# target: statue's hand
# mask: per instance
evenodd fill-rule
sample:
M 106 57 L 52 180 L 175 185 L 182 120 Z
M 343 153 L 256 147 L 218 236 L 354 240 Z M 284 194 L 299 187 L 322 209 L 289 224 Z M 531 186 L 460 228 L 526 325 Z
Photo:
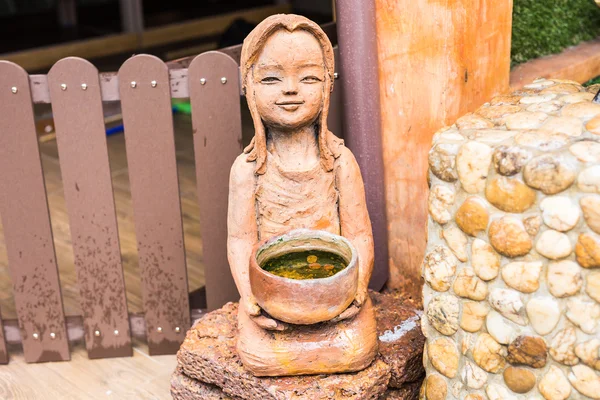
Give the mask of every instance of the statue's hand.
M 254 321 L 260 328 L 267 330 L 283 331 L 287 329 L 288 325 L 280 321 L 271 318 L 268 314 L 264 313 L 252 295 L 242 301 L 245 310 L 253 322 Z
M 356 304 L 359 308 L 363 305 L 366 300 L 368 296 L 368 289 L 366 288 L 363 289 L 359 288 L 355 297 L 353 304 Z
M 246 312 L 249 316 L 253 317 L 260 316 L 261 314 L 261 309 L 253 295 L 248 297 L 242 300 L 243 305 Z
M 366 299 L 367 294 L 368 296 L 367 290 L 362 290 L 359 288 L 356 295 L 354 300 L 349 307 L 345 310 L 339 315 L 331 320 L 331 322 L 337 323 L 337 322 L 355 317 L 360 311 L 362 306 Z

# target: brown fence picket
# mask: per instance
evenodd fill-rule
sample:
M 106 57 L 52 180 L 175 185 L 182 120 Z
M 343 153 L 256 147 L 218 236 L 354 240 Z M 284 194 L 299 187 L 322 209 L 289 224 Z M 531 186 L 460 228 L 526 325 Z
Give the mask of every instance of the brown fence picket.
M 28 72 L 12 62 L 0 61 L 0 137 L 0 206 L 9 265 L 14 291 L 15 302 L 23 341 L 24 355 L 27 362 L 70 360 L 62 300 L 46 193 L 35 127 Z
M 238 64 L 228 55 L 214 51 L 198 55 L 189 66 L 188 73 L 190 97 L 192 108 L 197 185 L 200 208 L 200 218 L 204 260 L 207 303 L 208 310 L 216 309 L 229 301 L 239 301 L 239 296 L 231 274 L 227 258 L 227 218 L 229 173 L 235 159 L 242 151 L 242 128 L 241 124 L 239 71 Z
M 7 364 L 8 362 L 8 353 L 7 351 L 3 325 L 1 315 L 0 317 L 0 364 Z
M 86 347 L 90 358 L 99 358 L 131 356 L 132 352 L 128 314 L 109 161 L 98 72 L 92 64 L 83 59 L 72 57 L 57 62 L 48 73 L 48 82 L 52 103 L 64 192 L 69 218 L 74 256 L 82 307 Z
M 175 149 L 168 67 L 159 58 L 148 55 L 137 55 L 125 62 L 119 71 L 119 88 L 122 106 L 134 218 L 142 277 L 143 297 L 148 343 L 151 355 L 176 353 L 190 324 L 187 276 Z

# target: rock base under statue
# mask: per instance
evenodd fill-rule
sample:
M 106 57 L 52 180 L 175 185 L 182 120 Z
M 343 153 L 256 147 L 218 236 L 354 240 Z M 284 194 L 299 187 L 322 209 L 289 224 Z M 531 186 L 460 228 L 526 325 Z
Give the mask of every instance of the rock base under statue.
M 400 297 L 393 294 L 370 293 L 377 316 L 377 325 L 380 342 L 380 354 L 370 366 L 359 372 L 341 374 L 258 378 L 244 368 L 235 350 L 237 335 L 237 304 L 230 303 L 198 320 L 188 333 L 177 356 L 178 365 L 171 382 L 171 392 L 174 400 L 204 399 L 261 400 L 287 398 L 302 399 L 400 399 L 417 399 L 421 381 L 423 377 L 422 353 L 425 340 L 420 329 L 420 312 L 411 306 L 404 305 Z

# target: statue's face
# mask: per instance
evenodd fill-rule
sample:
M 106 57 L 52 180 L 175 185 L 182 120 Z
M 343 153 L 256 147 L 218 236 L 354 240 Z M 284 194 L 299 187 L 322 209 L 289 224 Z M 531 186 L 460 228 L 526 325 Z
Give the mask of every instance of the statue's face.
M 325 80 L 325 68 L 322 50 L 317 39 L 311 33 L 301 30 L 290 32 L 282 29 L 276 32 L 268 38 L 253 68 L 253 86 L 257 108 L 262 119 L 267 126 L 285 130 L 294 130 L 314 123 L 322 110 Z

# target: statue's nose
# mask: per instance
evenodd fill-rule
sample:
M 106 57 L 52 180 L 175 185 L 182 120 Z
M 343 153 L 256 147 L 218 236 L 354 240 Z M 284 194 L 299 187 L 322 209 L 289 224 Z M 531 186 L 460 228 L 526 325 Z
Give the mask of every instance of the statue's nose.
M 293 80 L 288 78 L 285 82 L 284 88 L 283 89 L 283 93 L 287 95 L 293 95 L 298 93 L 298 87 L 297 83 Z

